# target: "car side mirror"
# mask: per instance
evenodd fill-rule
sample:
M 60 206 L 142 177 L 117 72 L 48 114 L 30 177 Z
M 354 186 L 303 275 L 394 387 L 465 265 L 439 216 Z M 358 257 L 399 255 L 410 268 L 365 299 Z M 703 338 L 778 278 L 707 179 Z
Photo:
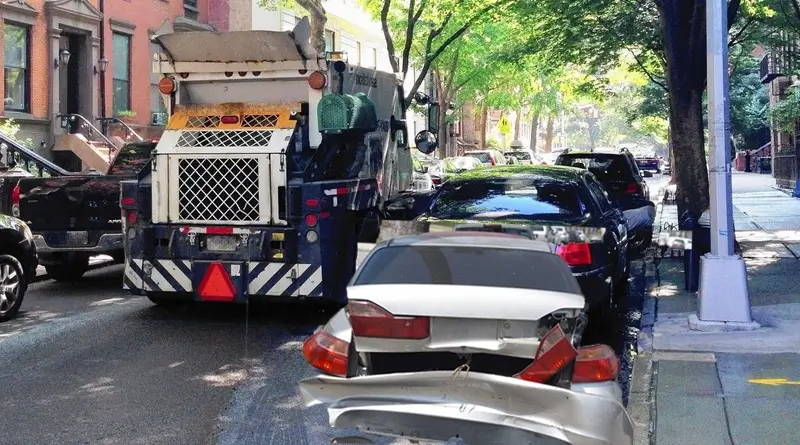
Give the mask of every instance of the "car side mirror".
M 427 155 L 433 153 L 438 146 L 438 139 L 436 135 L 432 132 L 428 130 L 423 130 L 418 133 L 415 137 L 415 144 L 418 150 L 422 153 Z

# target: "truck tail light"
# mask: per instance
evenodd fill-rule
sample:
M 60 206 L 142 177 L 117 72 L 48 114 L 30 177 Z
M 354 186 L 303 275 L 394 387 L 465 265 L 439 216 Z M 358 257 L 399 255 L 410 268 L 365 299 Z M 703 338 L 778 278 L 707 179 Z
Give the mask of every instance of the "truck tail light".
M 588 243 L 581 243 L 571 242 L 565 245 L 560 245 L 556 247 L 556 254 L 560 256 L 570 266 L 578 266 L 591 265 L 592 263 L 591 251 Z
M 21 197 L 21 191 L 18 183 L 12 190 L 11 194 L 12 210 L 12 216 L 19 218 L 20 214 L 20 208 L 19 208 Z
M 424 339 L 430 337 L 430 319 L 426 317 L 397 317 L 375 304 L 367 301 L 350 300 L 347 307 L 354 336 L 377 338 L 404 339 Z
M 239 116 L 233 115 L 228 115 L 226 116 L 222 116 L 221 119 L 221 123 L 224 124 L 235 124 L 239 123 Z
M 303 355 L 306 361 L 313 367 L 327 374 L 343 377 L 347 376 L 349 343 L 339 339 L 323 330 L 318 331 L 305 341 L 302 347 Z

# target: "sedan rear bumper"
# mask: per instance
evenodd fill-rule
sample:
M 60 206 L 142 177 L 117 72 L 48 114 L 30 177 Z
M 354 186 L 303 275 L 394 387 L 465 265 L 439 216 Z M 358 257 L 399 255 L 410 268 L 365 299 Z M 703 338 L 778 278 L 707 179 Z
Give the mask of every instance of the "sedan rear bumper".
M 509 377 L 478 373 L 455 376 L 449 370 L 359 377 L 350 379 L 322 376 L 306 379 L 300 383 L 300 392 L 306 405 L 327 404 L 331 426 L 353 428 L 378 435 L 399 436 L 421 440 L 444 441 L 459 436 L 466 444 L 531 443 L 543 445 L 627 445 L 633 444 L 633 424 L 619 399 L 528 382 Z

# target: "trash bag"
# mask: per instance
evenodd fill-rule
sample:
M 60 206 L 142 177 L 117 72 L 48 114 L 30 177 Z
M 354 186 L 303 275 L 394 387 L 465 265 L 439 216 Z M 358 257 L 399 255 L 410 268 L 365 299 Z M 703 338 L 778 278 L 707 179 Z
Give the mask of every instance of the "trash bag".
M 646 206 L 628 210 L 623 210 L 623 213 L 626 219 L 626 223 L 629 231 L 634 231 L 639 229 L 650 228 L 654 223 L 656 211 L 654 206 Z

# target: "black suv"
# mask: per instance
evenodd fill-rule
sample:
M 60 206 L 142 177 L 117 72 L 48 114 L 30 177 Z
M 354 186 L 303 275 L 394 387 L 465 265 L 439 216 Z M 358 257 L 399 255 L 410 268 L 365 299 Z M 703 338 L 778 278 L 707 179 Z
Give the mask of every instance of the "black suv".
M 629 152 L 624 150 L 618 153 L 576 152 L 562 153 L 557 159 L 555 164 L 560 165 L 577 167 L 589 170 L 599 180 L 614 199 L 626 201 L 628 197 L 636 197 L 649 199 L 649 189 L 642 173 L 639 169 L 635 157 Z
M 571 166 L 589 170 L 605 188 L 612 202 L 623 210 L 643 207 L 647 205 L 655 206 L 649 199 L 649 188 L 644 178 L 653 176 L 648 172 L 643 173 L 639 170 L 635 157 L 628 151 L 624 149 L 618 153 L 596 152 L 571 152 L 560 154 L 555 163 L 556 165 Z M 631 249 L 641 252 L 652 242 L 652 227 L 645 229 L 636 230 L 629 245 Z

